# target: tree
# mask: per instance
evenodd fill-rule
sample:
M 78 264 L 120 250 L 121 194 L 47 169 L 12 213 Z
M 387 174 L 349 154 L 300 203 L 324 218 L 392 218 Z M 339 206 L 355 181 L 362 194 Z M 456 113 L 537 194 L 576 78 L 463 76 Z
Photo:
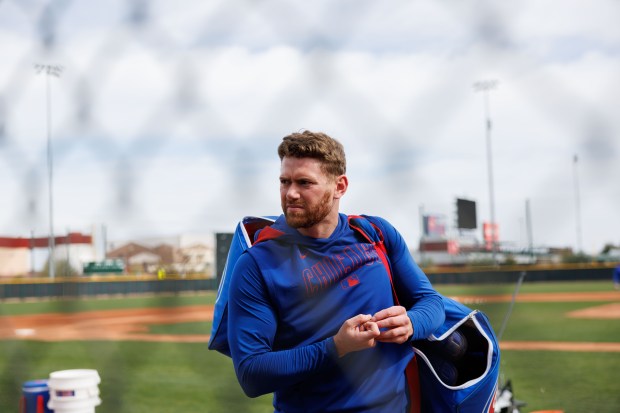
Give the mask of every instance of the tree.
M 54 273 L 56 277 L 64 278 L 80 276 L 77 270 L 73 268 L 68 260 L 56 260 L 54 267 Z M 42 271 L 42 274 L 47 277 L 49 277 L 49 261 L 47 261 Z
M 604 255 L 608 254 L 611 250 L 616 248 L 620 248 L 620 247 L 616 247 L 616 246 L 610 243 L 606 243 L 608 244 L 605 244 L 601 252 L 602 255 Z
M 572 263 L 570 264 L 579 263 L 588 263 L 592 262 L 592 258 L 590 255 L 580 252 L 581 253 L 573 254 L 567 254 L 563 256 L 562 257 L 562 262 L 565 263 Z

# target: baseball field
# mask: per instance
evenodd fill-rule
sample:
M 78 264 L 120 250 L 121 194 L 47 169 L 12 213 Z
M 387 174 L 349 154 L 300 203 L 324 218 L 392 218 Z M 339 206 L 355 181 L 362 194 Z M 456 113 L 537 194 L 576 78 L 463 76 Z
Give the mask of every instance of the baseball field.
M 25 381 L 46 378 L 54 371 L 78 368 L 97 369 L 102 379 L 100 386 L 102 403 L 97 409 L 97 413 L 234 412 L 271 412 L 271 395 L 249 400 L 242 392 L 235 378 L 231 360 L 207 349 L 214 298 L 213 292 L 193 295 L 2 303 L 0 313 L 0 412 L 17 411 L 22 385 Z M 509 318 L 507 318 L 514 285 L 437 286 L 438 290 L 486 313 L 497 333 L 505 325 L 500 344 L 502 351 L 501 380 L 511 380 L 516 398 L 528 404 L 520 411 L 560 410 L 566 413 L 617 413 L 620 409 L 620 291 L 614 291 L 611 282 L 567 282 L 563 283 L 526 283 L 522 286 Z

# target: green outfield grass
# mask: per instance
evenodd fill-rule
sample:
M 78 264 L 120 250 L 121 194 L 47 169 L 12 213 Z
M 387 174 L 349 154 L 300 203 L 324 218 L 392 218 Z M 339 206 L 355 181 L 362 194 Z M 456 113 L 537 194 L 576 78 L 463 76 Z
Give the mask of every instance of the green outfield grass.
M 242 392 L 235 377 L 231 361 L 218 353 L 208 351 L 205 344 L 89 341 L 54 343 L 6 340 L 0 342 L 0 412 L 17 411 L 22 382 L 47 377 L 52 371 L 76 368 L 93 368 L 98 370 L 102 378 L 100 386 L 103 404 L 97 408 L 97 413 L 238 412 L 271 412 L 271 395 L 249 400 Z M 616 413 L 620 404 L 620 354 L 537 351 L 503 351 L 501 365 L 502 378 L 512 380 L 516 397 L 528 403 L 522 413 L 538 410 L 558 409 L 568 413 Z M 571 303 L 534 303 L 516 302 L 502 340 L 620 342 L 620 320 L 581 320 L 564 317 L 566 312 L 602 304 L 607 302 Z M 214 293 L 200 295 L 117 299 L 98 299 L 25 303 L 2 303 L 0 315 L 95 310 L 110 308 L 133 308 L 190 305 L 213 303 Z M 611 291 L 611 283 L 597 282 L 593 283 L 549 283 L 523 284 L 521 292 Z M 483 286 L 437 286 L 445 295 L 474 294 L 512 294 L 514 285 Z M 154 334 L 204 334 L 211 329 L 207 322 L 149 326 L 149 331 Z M 497 332 L 500 328 L 510 303 L 487 303 L 474 306 L 486 312 Z
M 614 320 L 569 318 L 565 315 L 569 312 L 607 304 L 610 302 L 571 302 L 549 303 L 523 303 L 517 302 L 509 319 L 502 340 L 513 341 L 557 341 L 580 342 L 620 342 L 620 321 Z M 492 304 L 481 304 L 474 306 L 487 314 L 496 331 L 500 329 L 509 303 L 494 303 Z
M 610 281 L 591 281 L 543 282 L 527 283 L 527 276 L 519 289 L 519 293 L 539 293 L 562 292 L 596 292 L 609 291 L 613 290 L 613 285 L 610 277 Z M 516 288 L 516 284 L 465 284 L 461 285 L 453 284 L 438 284 L 434 287 L 443 294 L 448 296 L 457 295 L 480 295 L 513 294 Z
M 46 300 L 22 302 L 17 302 L 13 301 L 0 304 L 0 315 L 19 315 L 49 313 L 51 312 L 60 313 L 69 313 L 85 311 L 116 309 L 126 309 L 152 307 L 172 307 L 194 305 L 209 305 L 215 302 L 215 292 L 205 292 L 203 293 L 188 295 L 166 295 L 146 297 L 104 298 L 93 298 L 58 300 Z
M 169 334 L 176 335 L 191 334 L 189 335 L 198 334 L 210 334 L 212 326 L 212 322 L 189 322 L 185 323 L 167 324 L 150 325 L 149 328 L 148 333 L 155 334 Z
M 0 341 L 0 350 L 4 356 L 0 360 L 0 412 L 16 412 L 22 383 L 28 380 L 45 378 L 53 371 L 77 368 L 92 368 L 98 371 L 102 379 L 99 386 L 103 403 L 96 409 L 97 413 L 160 413 L 181 412 L 185 413 L 266 412 L 272 411 L 270 395 L 255 399 L 249 399 L 243 394 L 236 380 L 230 359 L 217 353 L 208 351 L 205 344 L 150 343 L 144 342 L 74 342 L 50 343 L 23 341 Z
M 527 402 L 527 406 L 521 412 L 529 412 L 543 410 L 561 410 L 567 413 L 613 413 L 619 411 L 620 401 L 619 383 L 620 377 L 620 353 L 588 353 L 540 351 L 542 352 L 503 351 L 500 370 L 504 378 L 512 380 L 514 393 L 517 399 Z

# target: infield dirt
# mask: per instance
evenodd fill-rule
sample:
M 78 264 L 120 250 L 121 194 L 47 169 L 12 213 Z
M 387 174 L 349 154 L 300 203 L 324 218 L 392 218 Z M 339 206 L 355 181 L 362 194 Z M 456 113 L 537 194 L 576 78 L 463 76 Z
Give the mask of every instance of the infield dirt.
M 31 315 L 7 316 L 0 317 L 0 339 L 18 339 L 48 341 L 87 340 L 123 340 L 138 341 L 207 343 L 209 338 L 208 332 L 192 335 L 184 334 L 174 335 L 149 333 L 149 325 L 195 322 L 208 322 L 213 320 L 213 305 L 196 305 L 170 308 L 150 308 L 96 311 L 69 313 L 51 313 Z M 601 301 L 619 301 L 574 312 L 568 313 L 567 317 L 607 319 L 620 319 L 620 296 L 620 292 L 600 292 L 596 293 L 582 293 L 520 294 L 517 302 Z M 555 342 L 500 342 L 500 348 L 510 350 L 600 351 L 620 352 L 620 343 L 577 343 Z M 452 297 L 467 304 L 486 302 L 503 302 L 513 299 L 509 294 L 495 296 L 466 296 Z

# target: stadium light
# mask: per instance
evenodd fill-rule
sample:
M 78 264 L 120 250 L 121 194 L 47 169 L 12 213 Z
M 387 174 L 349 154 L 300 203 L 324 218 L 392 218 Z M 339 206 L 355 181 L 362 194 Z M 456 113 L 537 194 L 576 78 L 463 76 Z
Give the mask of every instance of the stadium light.
M 49 198 L 49 223 L 50 227 L 49 242 L 49 256 L 48 265 L 49 277 L 53 279 L 55 276 L 55 270 L 54 253 L 55 247 L 53 213 L 53 158 L 51 134 L 52 115 L 51 94 L 50 76 L 60 77 L 64 67 L 57 65 L 35 64 L 34 68 L 37 74 L 45 73 L 46 77 L 46 100 L 47 132 L 47 156 L 48 176 Z
M 576 153 L 573 158 L 574 185 L 575 197 L 576 224 L 577 248 L 579 253 L 583 253 L 582 234 L 581 217 L 580 194 L 579 188 L 578 169 L 578 157 Z
M 497 256 L 496 225 L 495 218 L 494 190 L 493 169 L 491 139 L 492 122 L 490 116 L 489 92 L 497 87 L 498 82 L 495 80 L 484 80 L 473 83 L 473 87 L 476 92 L 482 92 L 483 96 L 484 107 L 486 128 L 486 136 L 487 158 L 490 207 L 490 214 L 491 224 L 490 228 L 491 234 L 491 240 L 492 258 L 494 265 L 498 265 Z

